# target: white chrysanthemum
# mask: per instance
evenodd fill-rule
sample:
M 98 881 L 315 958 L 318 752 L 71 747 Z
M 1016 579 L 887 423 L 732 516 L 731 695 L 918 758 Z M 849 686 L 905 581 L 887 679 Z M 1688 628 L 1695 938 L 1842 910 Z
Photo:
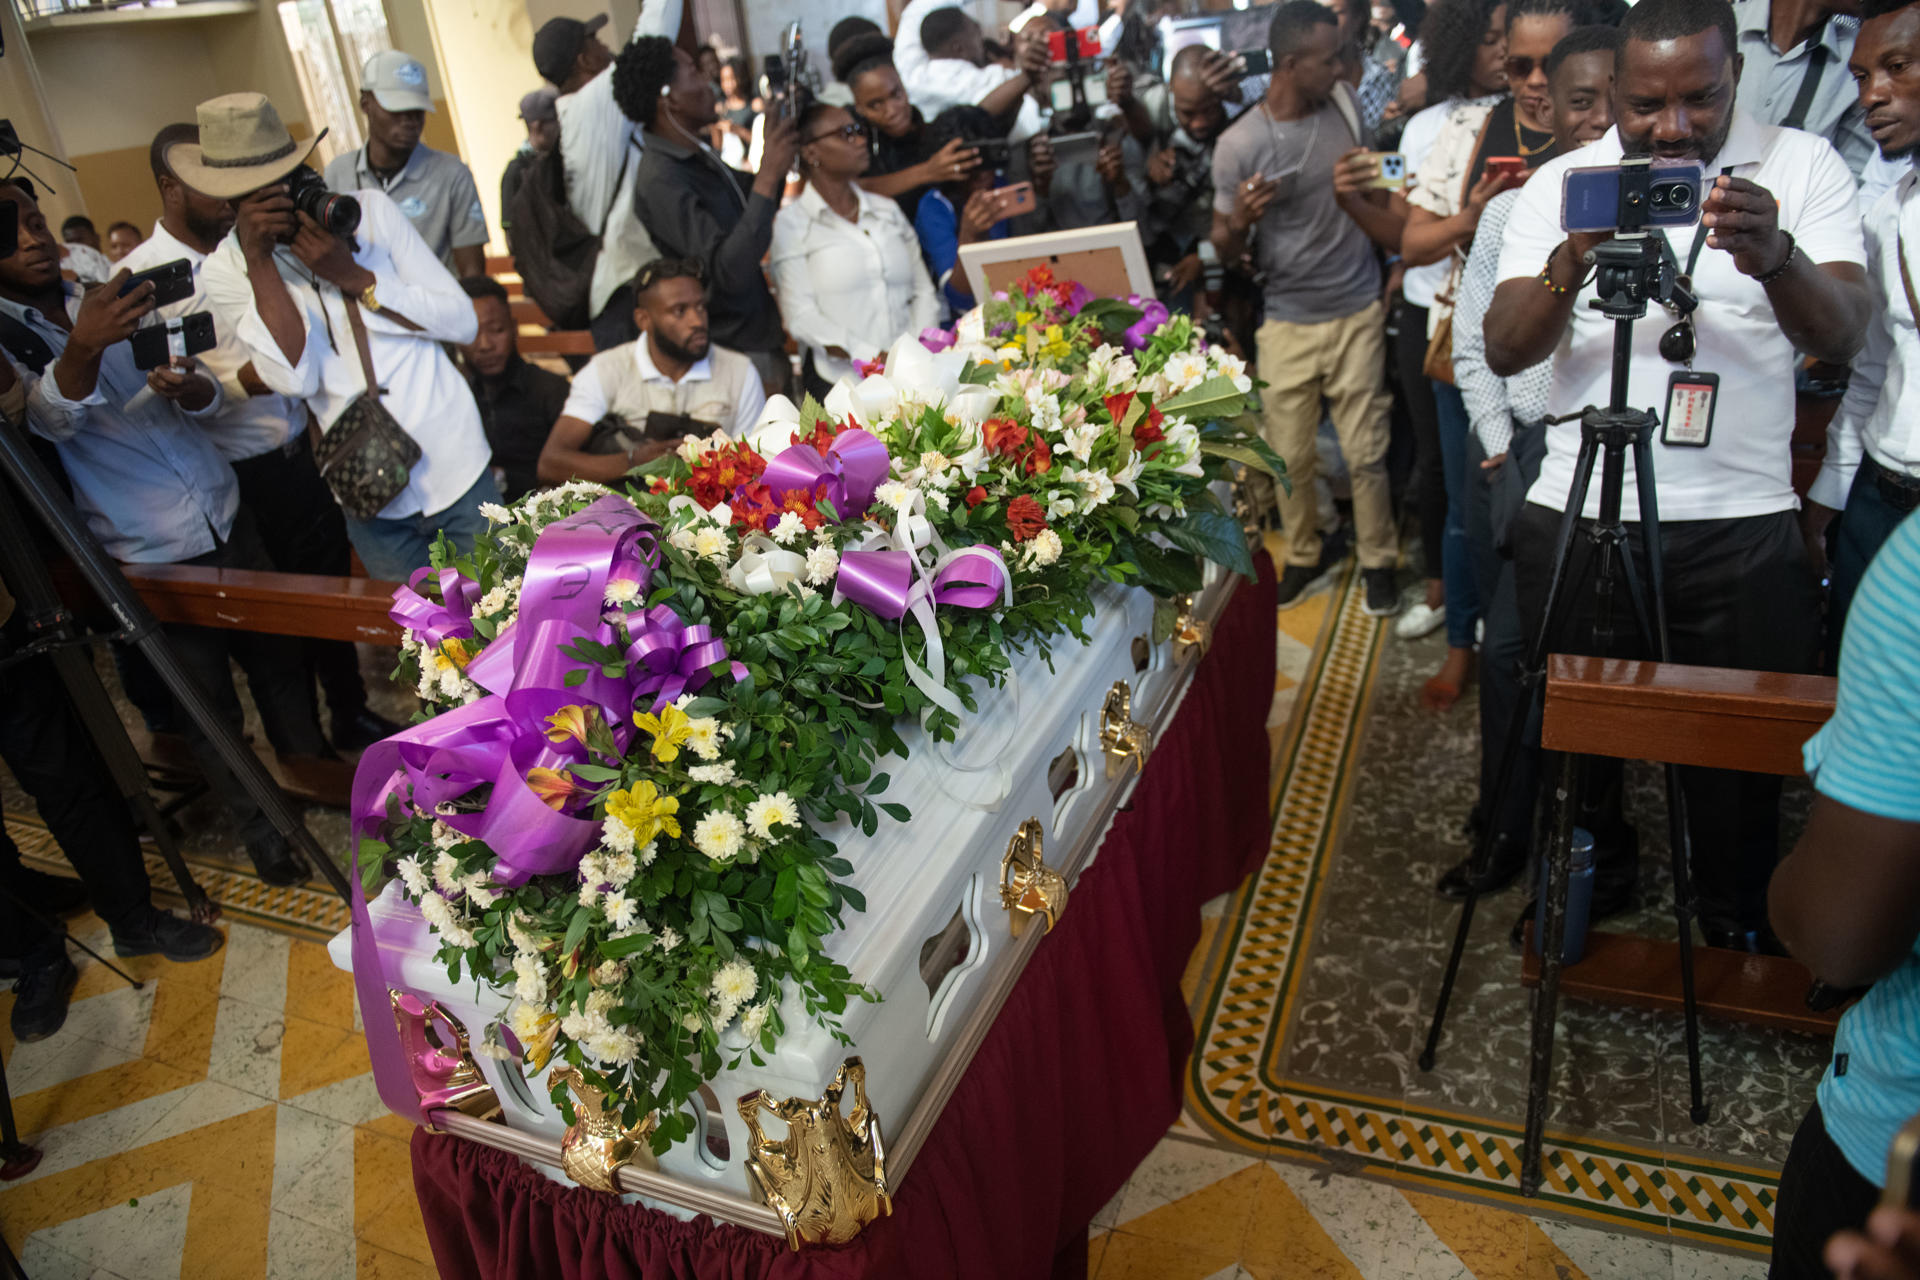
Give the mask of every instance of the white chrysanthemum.
M 417 856 L 409 856 L 400 860 L 397 865 L 397 871 L 408 895 L 417 899 L 431 893 L 433 887 L 431 879 Z
M 638 904 L 627 898 L 624 893 L 616 890 L 605 895 L 601 905 L 609 924 L 616 929 L 630 925 L 638 918 Z
M 711 526 L 703 526 L 694 533 L 693 552 L 703 558 L 724 562 L 727 558 L 728 540 L 724 532 Z
M 757 976 L 752 966 L 744 960 L 736 958 L 722 966 L 714 975 L 711 982 L 711 993 L 716 1000 L 736 1007 L 752 999 L 758 990 Z
M 718 759 L 723 739 L 719 723 L 712 717 L 700 717 L 689 720 L 687 744 L 701 760 L 710 762 Z
M 523 997 L 521 1003 L 516 1004 L 510 1012 L 507 1020 L 509 1028 L 520 1042 L 524 1045 L 537 1038 L 544 1028 L 545 1021 L 553 1016 L 551 1011 L 539 1004 L 528 1001 Z
M 640 864 L 634 853 L 622 851 L 604 859 L 607 880 L 616 888 L 621 888 L 631 881 L 637 871 Z
M 514 513 L 505 506 L 490 502 L 483 502 L 478 505 L 478 512 L 492 523 L 502 525 L 513 523 L 515 518 Z
M 1031 563 L 1037 567 L 1045 567 L 1053 564 L 1060 558 L 1063 548 L 1059 533 L 1048 527 L 1027 542 L 1027 555 Z
M 597 986 L 610 988 L 618 986 L 623 983 L 628 975 L 627 966 L 619 960 L 604 960 L 591 971 L 591 981 Z
M 806 581 L 814 586 L 824 586 L 833 581 L 838 571 L 839 559 L 837 551 L 830 545 L 817 545 L 809 549 L 806 556 Z
M 673 530 L 668 535 L 667 540 L 670 545 L 684 552 L 692 552 L 695 546 L 696 538 L 695 530 L 690 526 Z
M 513 967 L 516 979 L 515 994 L 522 1000 L 540 1000 L 544 998 L 547 990 L 547 969 L 539 957 L 530 953 L 522 952 L 515 955 Z
M 739 817 L 724 811 L 718 811 L 705 815 L 695 826 L 692 837 L 697 850 L 714 861 L 728 861 L 739 855 L 744 841 L 745 827 Z
M 692 766 L 688 771 L 690 778 L 696 782 L 717 785 L 727 785 L 735 781 L 737 776 L 733 762 L 722 761 L 716 764 Z
M 533 953 L 539 950 L 539 941 L 531 930 L 529 921 L 520 911 L 513 911 L 507 918 L 507 930 L 510 940 L 518 951 Z
M 619 605 L 631 602 L 637 599 L 639 594 L 639 582 L 633 578 L 620 577 L 607 580 L 603 600 L 610 605 Z
M 461 880 L 460 887 L 467 899 L 482 909 L 493 905 L 504 895 L 496 891 L 492 886 L 489 875 L 484 869 L 470 873 Z
M 420 899 L 421 914 L 433 931 L 449 944 L 462 949 L 473 946 L 475 941 L 473 933 L 458 916 L 447 899 L 438 894 L 429 892 Z
M 790 511 L 783 513 L 772 529 L 771 535 L 776 543 L 786 546 L 803 537 L 807 531 L 805 523 L 801 516 L 795 512 Z
M 662 929 L 658 937 L 658 944 L 662 952 L 671 952 L 677 948 L 683 940 L 681 935 L 670 926 Z
M 433 868 L 434 882 L 439 889 L 446 892 L 458 892 L 460 887 L 460 873 L 458 861 L 449 853 L 443 851 L 436 856 Z
M 746 812 L 747 827 L 756 835 L 764 839 L 772 837 L 772 827 L 779 825 L 797 826 L 799 822 L 798 807 L 785 790 L 770 794 L 763 793 L 748 805 Z
M 927 504 L 943 512 L 949 511 L 952 500 L 952 493 L 943 488 L 933 488 L 926 491 Z
M 635 853 L 639 867 L 649 866 L 656 859 L 659 843 L 655 840 L 649 842 Z
M 508 608 L 512 602 L 511 594 L 505 586 L 501 585 L 493 588 L 484 594 L 475 606 L 475 614 L 483 616 L 489 616 L 500 612 Z
M 742 1034 L 750 1041 L 757 1041 L 764 1029 L 771 1011 L 771 1001 L 764 1001 L 746 1008 L 740 1015 L 739 1027 Z
M 704 1020 L 698 1011 L 690 1011 L 682 1016 L 680 1024 L 687 1032 L 696 1033 L 701 1031 L 704 1025 Z
M 635 834 L 627 825 L 618 818 L 610 814 L 602 822 L 602 840 L 608 848 L 620 853 L 631 852 L 635 846 Z
M 582 1040 L 581 1045 L 585 1054 L 603 1066 L 620 1065 L 631 1061 L 638 1055 L 640 1044 L 638 1038 L 626 1029 L 607 1027 L 596 1031 Z
M 879 485 L 875 492 L 875 503 L 897 510 L 904 510 L 912 504 L 915 491 L 912 487 L 895 480 L 890 480 Z
M 577 901 L 582 909 L 591 909 L 599 903 L 600 897 L 598 882 L 590 882 L 583 885 L 577 894 Z

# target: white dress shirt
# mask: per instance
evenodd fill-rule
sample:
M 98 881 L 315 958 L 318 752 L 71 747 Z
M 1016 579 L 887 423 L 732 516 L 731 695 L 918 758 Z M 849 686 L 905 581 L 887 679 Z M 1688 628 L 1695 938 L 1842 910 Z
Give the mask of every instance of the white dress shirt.
M 1720 375 L 1709 446 L 1702 448 L 1653 444 L 1661 518 L 1671 521 L 1751 517 L 1798 507 L 1789 467 L 1795 403 L 1793 344 L 1782 334 L 1763 286 L 1737 270 L 1727 252 L 1704 246 L 1693 278 L 1701 304 L 1693 317 L 1698 349 L 1692 368 Z M 1711 176 L 1727 167 L 1771 193 L 1779 201 L 1779 226 L 1793 235 L 1800 253 L 1814 264 L 1865 261 L 1852 177 L 1829 142 L 1810 133 L 1763 125 L 1737 108 L 1725 144 L 1705 167 Z M 1560 224 L 1563 173 L 1571 167 L 1619 164 L 1622 148 L 1617 128 L 1595 142 L 1543 165 L 1526 184 L 1508 222 L 1498 269 L 1500 282 L 1519 279 L 1535 282 L 1551 251 L 1566 238 Z M 1569 326 L 1556 349 L 1549 412 L 1556 417 L 1608 402 L 1614 323 L 1588 305 L 1594 290 L 1590 282 L 1578 292 Z M 1672 320 L 1658 306 L 1635 325 L 1628 403 L 1665 415 L 1669 376 L 1678 368 L 1659 355 L 1659 339 Z M 1575 421 L 1549 427 L 1547 458 L 1527 500 L 1561 511 L 1573 479 L 1581 426 Z M 1699 225 L 1670 235 L 1675 257 L 1684 264 Z M 1585 515 L 1597 516 L 1600 485 L 1590 488 Z M 1634 482 L 1629 458 L 1627 486 L 1629 515 Z
M 21 377 L 28 381 L 27 420 L 31 431 L 54 443 L 74 492 L 75 504 L 91 531 L 113 558 L 128 563 L 174 563 L 211 552 L 228 536 L 239 505 L 237 480 L 231 467 L 194 420 L 219 412 L 221 395 L 196 415 L 153 393 L 144 372 L 135 367 L 130 344 L 116 342 L 104 352 L 93 392 L 76 401 L 60 392 L 53 365 L 65 348 L 70 332 L 32 307 L 0 298 L 0 311 L 18 321 L 45 343 L 51 355 L 41 377 L 14 361 Z M 68 320 L 78 313 L 81 289 L 70 282 L 64 286 Z
M 1900 248 L 1907 228 L 1915 231 L 1915 247 L 1906 250 L 1910 275 L 1920 263 L 1920 200 L 1914 197 L 1920 174 L 1910 169 L 1905 177 L 1875 203 L 1865 218 L 1866 270 L 1875 305 L 1864 348 L 1854 361 L 1847 392 L 1829 427 L 1827 449 L 1821 471 L 1808 492 L 1810 500 L 1837 510 L 1843 508 L 1863 452 L 1890 472 L 1920 478 L 1920 400 L 1903 404 L 1908 369 L 1920 374 L 1920 337 L 1901 277 Z
M 957 58 L 935 58 L 926 61 L 914 79 L 905 81 L 910 100 L 930 121 L 942 110 L 955 105 L 977 105 L 1002 84 L 1021 73 L 995 63 L 981 67 Z M 1019 143 L 1045 131 L 1051 118 L 1051 109 L 1042 108 L 1030 92 L 1022 95 L 1017 116 L 1007 136 L 1010 142 Z
M 375 300 L 421 327 L 411 331 L 388 316 L 361 308 L 374 373 L 385 390 L 381 402 L 423 450 L 406 488 L 378 513 L 381 519 L 440 513 L 462 496 L 487 469 L 491 453 L 471 391 L 441 344 L 472 342 L 478 329 L 472 302 L 392 200 L 377 189 L 354 192 L 363 210 L 354 261 L 375 275 Z M 236 332 L 262 380 L 274 391 L 306 403 L 322 432 L 331 428 L 351 402 L 367 389 L 342 295 L 333 285 L 319 281 L 283 246 L 274 259 L 302 321 L 304 340 L 299 359 L 290 365 L 258 312 L 238 238 L 231 233 L 207 260 L 203 276 L 217 324 Z
M 769 259 L 781 313 L 787 332 L 812 354 L 816 373 L 830 383 L 853 374 L 851 361 L 827 355 L 824 348 L 837 345 L 856 359 L 871 361 L 904 333 L 917 334 L 938 320 L 939 300 L 920 254 L 915 233 L 894 199 L 875 196 L 854 184 L 851 188 L 859 199 L 858 222 L 850 222 L 832 209 L 812 185 L 776 215 Z
M 561 416 L 595 424 L 612 412 L 622 415 L 637 434 L 644 430 L 646 413 L 661 412 L 687 416 L 721 425 L 734 439 L 745 439 L 758 422 L 766 401 L 764 386 L 751 362 L 740 353 L 718 346 L 710 346 L 708 355 L 693 363 L 677 383 L 661 372 L 650 358 L 648 335 L 643 332 L 638 339 L 597 354 L 574 378 Z M 637 386 L 615 366 L 626 361 L 637 374 Z
M 961 7 L 957 0 L 910 0 L 899 16 L 894 38 L 893 62 L 903 84 L 909 86 L 909 91 L 930 61 L 921 39 L 921 26 L 927 16 L 936 10 Z
M 1812 69 L 1813 50 L 1822 49 L 1823 64 L 1814 85 L 1808 110 L 1800 127 L 1833 143 L 1856 178 L 1876 150 L 1847 67 L 1859 28 L 1859 17 L 1829 12 L 1816 37 L 1784 52 L 1775 48 L 1769 34 L 1771 0 L 1733 0 L 1741 64 L 1736 101 L 1758 122 L 1784 125 L 1792 111 Z
M 259 456 L 281 447 L 304 431 L 307 417 L 306 406 L 277 393 L 251 396 L 239 380 L 239 371 L 254 358 L 233 327 L 215 320 L 216 347 L 195 356 L 204 371 L 220 382 L 224 402 L 219 409 L 196 418 L 223 457 L 232 462 Z M 149 237 L 123 257 L 121 265 L 137 273 L 184 257 L 192 266 L 194 291 L 190 297 L 156 310 L 153 323 L 211 309 L 203 269 L 208 257 L 177 239 L 157 220 Z

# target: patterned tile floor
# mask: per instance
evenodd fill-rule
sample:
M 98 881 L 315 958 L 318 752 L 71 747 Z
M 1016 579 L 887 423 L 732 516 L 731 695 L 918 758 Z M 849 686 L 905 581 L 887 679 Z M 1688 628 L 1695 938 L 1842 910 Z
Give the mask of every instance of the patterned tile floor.
M 48 1042 L 15 1046 L 3 1027 L 13 996 L 0 993 L 0 1036 L 22 1128 L 47 1154 L 27 1180 L 0 1186 L 0 1228 L 34 1278 L 423 1277 L 434 1274 L 411 1189 L 405 1127 L 384 1113 L 371 1084 L 348 979 L 332 967 L 321 945 L 283 930 L 331 924 L 325 902 L 263 894 L 239 874 L 209 878 L 253 911 L 228 925 L 229 945 L 214 959 L 184 967 L 149 958 L 128 963 L 147 987 L 135 992 L 86 957 L 69 1025 Z M 1491 1278 L 1665 1277 L 1722 1280 L 1763 1275 L 1763 1259 L 1692 1247 L 1668 1235 L 1631 1234 L 1381 1177 L 1361 1158 L 1324 1144 L 1309 1164 L 1277 1137 L 1235 1142 L 1191 1111 L 1100 1214 L 1090 1233 L 1090 1275 L 1100 1280 L 1290 1280 L 1294 1277 Z M 1399 645 L 1376 623 L 1353 627 L 1351 577 L 1338 573 L 1277 620 L 1279 671 L 1269 725 L 1277 757 L 1297 752 L 1308 715 L 1338 705 L 1366 724 L 1352 751 L 1308 770 L 1275 771 L 1282 838 L 1333 826 L 1347 798 L 1346 836 L 1402 820 L 1352 787 L 1380 739 L 1381 705 L 1438 657 L 1432 647 Z M 1222 974 L 1233 924 L 1258 882 L 1213 903 L 1186 979 L 1196 1005 Z M 1298 1057 L 1340 1040 L 1338 1029 L 1284 1007 L 1247 1032 Z M 1458 713 L 1419 727 L 1433 776 L 1444 781 L 1471 744 L 1469 722 Z M 1751 1126 L 1730 1125 L 1699 1136 L 1703 1155 L 1777 1160 Z M 1344 1055 L 1307 1074 L 1327 1085 L 1370 1086 L 1375 1069 Z M 1291 932 L 1304 940 L 1330 916 L 1358 919 L 1363 903 L 1350 899 L 1295 918 Z M 192 844 L 208 860 L 231 849 L 218 817 L 210 814 Z M 1637 1044 L 1630 1030 L 1604 1020 L 1588 1029 L 1594 1044 Z M 42 831 L 12 827 L 30 857 L 53 853 Z M 70 925 L 82 939 L 105 945 L 100 922 L 85 916 Z M 309 817 L 317 835 L 329 836 L 340 815 L 318 810 Z M 0 775 L 11 817 L 22 813 L 11 779 Z M 1485 1035 L 1463 1009 L 1455 1035 Z M 1783 1075 L 1802 1069 L 1794 1050 L 1776 1065 Z M 1361 653 L 1334 653 L 1342 634 Z

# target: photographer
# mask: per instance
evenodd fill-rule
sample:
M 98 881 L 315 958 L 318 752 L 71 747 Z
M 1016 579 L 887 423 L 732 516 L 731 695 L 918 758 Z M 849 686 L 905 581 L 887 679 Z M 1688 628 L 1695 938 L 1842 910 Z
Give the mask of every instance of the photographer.
M 866 124 L 872 161 L 858 182 L 868 193 L 895 198 L 909 222 L 914 219 L 921 196 L 932 186 L 968 175 L 979 163 L 979 154 L 958 137 L 949 138 L 936 149 L 931 145 L 927 122 L 919 108 L 912 105 L 893 61 L 893 42 L 876 33 L 852 37 L 836 50 L 833 59 L 834 74 L 849 89 L 852 110 Z
M 942 8 L 928 14 L 921 26 L 921 41 L 930 58 L 908 86 L 913 103 L 932 116 L 954 106 L 975 105 L 996 119 L 998 132 L 1016 143 L 1045 132 L 1051 114 L 1046 97 L 1052 69 L 1042 23 L 1013 36 L 1014 69 L 989 63 L 980 25 L 961 8 Z
M 58 250 L 31 191 L 17 181 L 0 184 L 0 201 L 16 206 L 19 231 L 16 251 L 0 262 L 0 310 L 11 322 L 4 342 L 17 363 L 34 374 L 26 406 L 28 427 L 56 447 L 77 508 L 108 554 L 125 563 L 264 569 L 272 567 L 240 499 L 234 473 L 198 422 L 221 406 L 220 386 L 188 358 L 142 374 L 127 343 L 153 306 L 154 284 L 144 281 L 122 295 L 131 274 L 125 270 L 84 295 L 59 277 Z M 269 739 L 280 754 L 321 757 L 332 755 L 315 721 L 308 673 L 298 643 L 287 637 L 174 625 L 165 629 L 178 657 L 222 716 L 239 731 L 244 719 L 229 670 L 239 660 Z M 228 809 L 263 880 L 276 885 L 298 884 L 311 874 L 224 764 L 193 718 L 181 716 L 197 761 Z
M 1264 277 L 1266 318 L 1258 333 L 1259 374 L 1268 384 L 1263 396 L 1268 440 L 1286 463 L 1292 483 L 1278 498 L 1287 551 L 1277 593 L 1282 609 L 1296 603 L 1323 571 L 1324 550 L 1313 483 L 1316 473 L 1315 439 L 1326 400 L 1349 468 L 1367 614 L 1388 617 L 1400 608 L 1393 572 L 1398 555 L 1385 463 L 1390 399 L 1386 391 L 1382 283 L 1377 247 L 1397 247 L 1403 223 L 1385 204 L 1385 192 L 1362 189 L 1370 159 L 1357 150 L 1366 143 L 1350 88 L 1339 80 L 1340 56 L 1334 13 L 1312 0 L 1293 0 L 1277 9 L 1269 32 L 1273 71 L 1265 99 L 1227 128 L 1215 146 L 1212 240 L 1223 262 L 1238 263 L 1251 250 Z
M 717 119 L 713 92 L 691 57 L 663 37 L 649 36 L 633 39 L 620 54 L 613 71 L 615 100 L 643 128 L 644 148 L 638 168 L 637 210 L 663 255 L 699 262 L 713 291 L 711 318 L 714 341 L 744 354 L 755 364 L 768 394 L 787 392 L 793 373 L 777 308 L 761 266 L 772 240 L 773 223 L 796 152 L 797 135 L 788 100 L 770 104 L 764 131 L 764 151 L 758 172 L 751 175 L 725 165 L 702 143 L 702 135 Z
M 1790 470 L 1795 349 L 1843 362 L 1860 346 L 1870 306 L 1852 178 L 1830 144 L 1809 134 L 1759 124 L 1736 107 L 1735 19 L 1725 0 L 1641 0 L 1624 21 L 1614 89 L 1616 128 L 1599 142 L 1541 167 L 1525 188 L 1507 224 L 1497 287 L 1485 326 L 1487 366 L 1504 377 L 1553 357 L 1552 414 L 1608 403 L 1615 323 L 1586 304 L 1594 293 L 1585 254 L 1612 235 L 1561 230 L 1562 175 L 1569 167 L 1617 164 L 1624 154 L 1700 161 L 1710 175 L 1700 223 L 1673 233 L 1671 250 L 1700 304 L 1684 317 L 1654 313 L 1634 327 L 1627 404 L 1656 407 L 1664 426 L 1653 448 L 1664 533 L 1671 653 L 1678 662 L 1783 672 L 1808 671 L 1820 639 L 1818 584 L 1796 521 Z M 1683 769 L 1702 925 L 1710 945 L 1777 952 L 1766 922 L 1766 883 L 1776 857 L 1779 780 L 1715 770 Z M 1516 587 L 1526 634 L 1540 627 L 1560 516 L 1572 483 L 1581 426 L 1571 421 L 1549 427 L 1543 470 L 1515 524 Z M 1706 432 L 1675 439 L 1669 388 L 1673 373 L 1688 369 L 1719 378 Z M 1590 652 L 1593 596 L 1580 589 L 1556 645 L 1560 652 Z M 1635 843 L 1624 838 L 1610 848 L 1597 830 L 1601 874 L 1631 874 Z M 1579 580 L 1593 548 L 1581 538 L 1569 571 Z M 1595 483 L 1583 516 L 1596 517 L 1601 493 Z
M 487 524 L 478 507 L 501 500 L 488 465 L 490 452 L 472 395 L 442 344 L 470 342 L 477 330 L 473 306 L 389 196 L 373 188 L 356 192 L 361 218 L 352 243 L 324 229 L 311 213 L 317 198 L 297 204 L 288 189 L 308 149 L 298 148 L 263 94 L 234 94 L 199 104 L 200 144 L 180 143 L 169 150 L 169 165 L 184 183 L 210 197 L 236 200 L 237 225 L 205 263 L 205 283 L 218 326 L 237 334 L 265 386 L 306 405 L 322 434 L 333 429 L 347 415 L 384 409 L 421 450 L 405 487 L 371 518 L 345 514 L 350 539 L 372 577 L 399 582 L 429 563 L 431 545 L 442 532 L 463 555 Z M 370 387 L 360 351 L 363 331 L 366 359 L 378 383 Z
M 1205 264 L 1218 261 L 1209 237 L 1213 208 L 1212 165 L 1214 144 L 1231 119 L 1222 93 L 1223 79 L 1237 91 L 1238 85 L 1221 74 L 1231 61 L 1205 46 L 1191 45 L 1174 54 L 1164 94 L 1168 120 L 1151 123 L 1143 142 L 1143 162 L 1132 168 L 1128 178 L 1144 194 L 1140 231 L 1162 300 L 1176 310 L 1191 311 L 1204 284 Z

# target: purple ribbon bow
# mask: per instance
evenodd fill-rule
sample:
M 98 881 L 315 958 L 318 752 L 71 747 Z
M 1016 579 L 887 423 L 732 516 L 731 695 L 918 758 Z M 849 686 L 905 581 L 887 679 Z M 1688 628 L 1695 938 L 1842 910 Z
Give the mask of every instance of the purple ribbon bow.
M 418 634 L 429 647 L 436 650 L 448 639 L 473 637 L 472 613 L 481 595 L 479 585 L 452 567 L 436 570 L 424 567 L 415 571 L 405 584 L 395 588 L 390 615 L 397 623 Z M 438 579 L 443 603 L 436 603 L 419 589 L 430 578 Z
M 789 492 L 799 491 L 812 496 L 823 484 L 839 520 L 857 520 L 872 504 L 877 487 L 888 477 L 889 459 L 885 445 L 866 430 L 855 428 L 837 435 L 824 458 L 812 445 L 794 444 L 771 460 L 760 478 L 776 501 L 783 501 Z
M 625 651 L 630 667 L 644 670 L 634 687 L 637 695 L 655 694 L 652 710 L 656 715 L 663 706 L 678 699 L 683 693 L 701 688 L 710 677 L 710 667 L 726 658 L 726 646 L 706 624 L 687 625 L 664 603 L 645 612 L 646 629 Z

